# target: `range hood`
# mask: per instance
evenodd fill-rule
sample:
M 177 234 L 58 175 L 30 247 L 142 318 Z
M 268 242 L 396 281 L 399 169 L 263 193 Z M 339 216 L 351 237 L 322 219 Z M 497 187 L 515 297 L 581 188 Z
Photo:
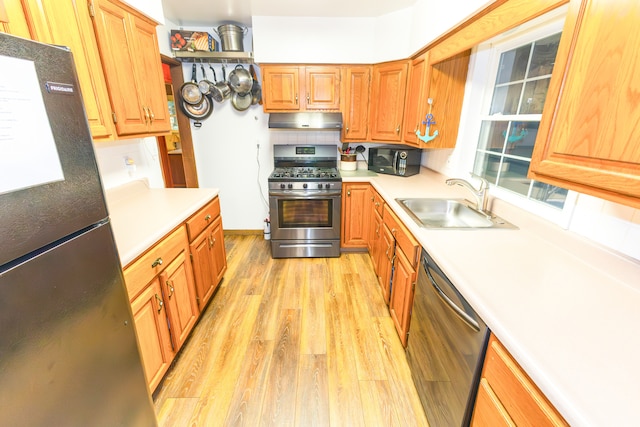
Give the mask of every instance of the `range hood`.
M 278 129 L 295 129 L 318 130 L 340 130 L 342 127 L 342 113 L 313 113 L 301 112 L 299 113 L 271 113 L 269 117 L 269 128 Z

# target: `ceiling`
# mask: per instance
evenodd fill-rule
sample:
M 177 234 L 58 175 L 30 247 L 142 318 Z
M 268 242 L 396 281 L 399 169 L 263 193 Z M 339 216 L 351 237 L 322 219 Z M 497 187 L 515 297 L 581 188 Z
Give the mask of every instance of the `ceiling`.
M 317 0 L 310 2 L 301 0 L 162 0 L 165 17 L 175 24 L 182 26 L 205 26 L 225 22 L 233 22 L 251 26 L 251 16 L 290 16 L 313 17 L 378 17 L 413 5 L 418 0 Z

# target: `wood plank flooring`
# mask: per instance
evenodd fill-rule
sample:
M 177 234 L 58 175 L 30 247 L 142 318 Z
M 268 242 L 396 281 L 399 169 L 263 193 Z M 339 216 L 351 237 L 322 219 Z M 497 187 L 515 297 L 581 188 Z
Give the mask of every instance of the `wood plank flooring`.
M 339 258 L 307 259 L 272 259 L 268 242 L 258 235 L 227 235 L 225 239 L 228 269 L 219 289 L 153 397 L 160 426 L 426 426 L 427 422 L 410 375 L 404 352 L 381 294 L 368 253 L 345 253 Z

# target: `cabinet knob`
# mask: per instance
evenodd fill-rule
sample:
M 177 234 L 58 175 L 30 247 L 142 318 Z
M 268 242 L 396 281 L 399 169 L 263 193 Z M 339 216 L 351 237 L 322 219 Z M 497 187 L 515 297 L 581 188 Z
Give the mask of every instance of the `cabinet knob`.
M 350 197 L 351 193 L 351 192 L 349 189 L 347 192 L 347 196 Z
M 306 96 L 307 103 L 310 103 L 310 96 L 308 92 Z
M 398 124 L 396 129 L 396 133 L 399 134 L 400 132 L 400 125 Z
M 346 129 L 346 133 L 350 132 L 349 131 L 349 127 L 347 125 Z
M 206 220 L 204 221 L 209 221 L 211 219 L 211 215 L 209 214 L 207 214 L 204 219 Z
M 151 267 L 154 268 L 158 266 L 163 264 L 163 261 L 161 257 L 159 257 L 152 263 Z
M 295 98 L 295 102 L 297 106 L 298 103 L 298 96 L 296 93 Z

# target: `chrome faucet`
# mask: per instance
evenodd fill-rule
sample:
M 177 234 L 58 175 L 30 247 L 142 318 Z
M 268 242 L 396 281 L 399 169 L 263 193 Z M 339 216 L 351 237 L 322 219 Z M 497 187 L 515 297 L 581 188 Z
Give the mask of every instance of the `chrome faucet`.
M 489 184 L 487 180 L 481 177 L 473 175 L 480 180 L 480 185 L 477 190 L 472 184 L 467 181 L 463 179 L 457 178 L 448 179 L 445 181 L 447 185 L 459 185 L 466 188 L 471 191 L 475 198 L 476 204 L 476 210 L 486 215 L 490 215 L 487 211 L 487 191 L 489 187 Z

